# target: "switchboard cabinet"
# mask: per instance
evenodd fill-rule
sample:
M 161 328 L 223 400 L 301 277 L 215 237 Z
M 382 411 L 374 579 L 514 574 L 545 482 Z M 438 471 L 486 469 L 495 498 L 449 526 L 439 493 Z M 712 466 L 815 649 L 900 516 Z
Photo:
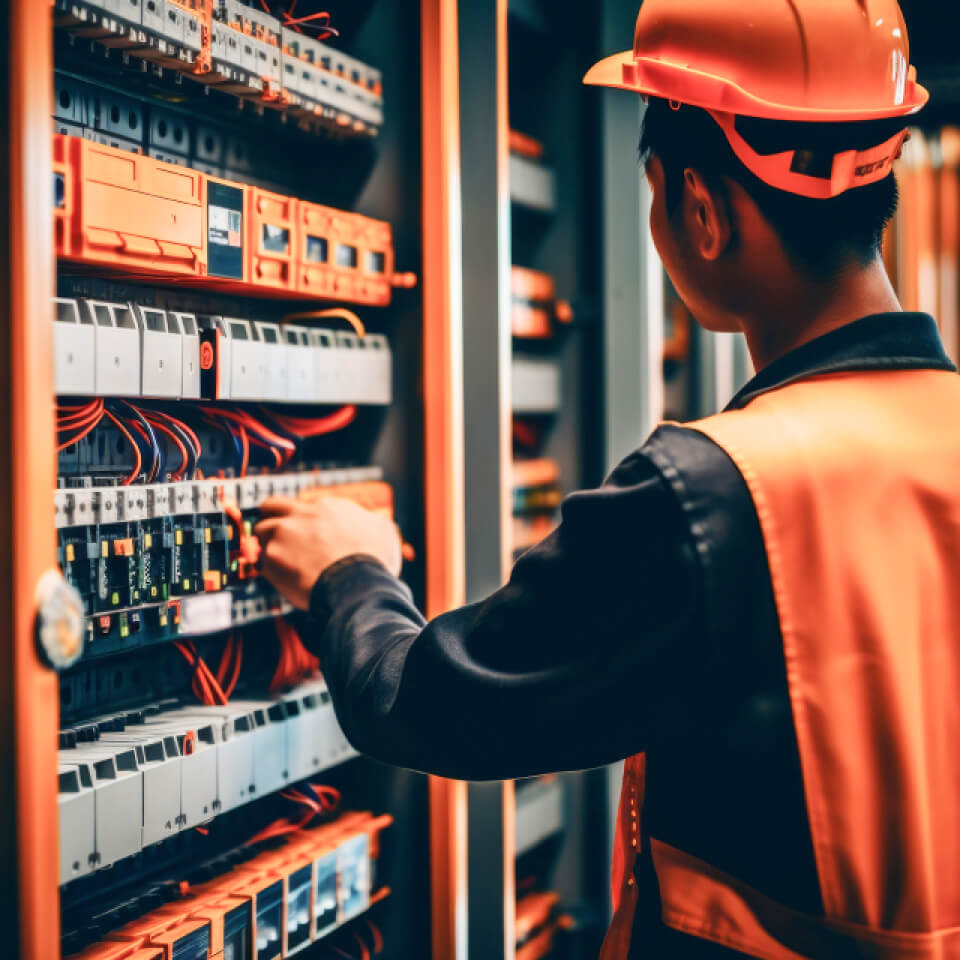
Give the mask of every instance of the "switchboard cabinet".
M 456 45 L 450 41 L 457 9 L 442 2 L 253 3 L 236 0 L 61 0 L 41 5 L 16 0 L 5 10 L 4 182 L 10 204 L 2 247 L 4 404 L 0 404 L 0 470 L 2 723 L 4 897 L 10 955 L 39 960 L 67 957 L 327 956 L 346 947 L 388 957 L 456 957 L 458 899 L 462 899 L 463 791 L 359 756 L 345 739 L 305 641 L 314 629 L 259 578 L 250 533 L 265 497 L 337 493 L 394 516 L 414 554 L 404 574 L 420 605 L 437 612 L 463 600 L 462 435 L 454 370 L 459 330 L 451 218 L 456 207 Z

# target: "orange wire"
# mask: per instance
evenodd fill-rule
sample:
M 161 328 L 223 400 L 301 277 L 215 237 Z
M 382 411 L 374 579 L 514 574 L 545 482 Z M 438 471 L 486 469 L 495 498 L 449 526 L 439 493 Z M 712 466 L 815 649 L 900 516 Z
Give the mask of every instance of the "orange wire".
M 241 477 L 245 477 L 248 473 L 250 446 L 246 429 L 242 425 L 239 427 L 242 449 Z
M 77 443 L 95 429 L 102 419 L 102 413 L 101 416 L 84 428 L 80 433 L 64 443 L 57 446 L 56 451 L 58 453 Z
M 380 954 L 383 950 L 385 945 L 383 935 L 377 926 L 367 918 L 366 924 L 373 937 L 374 951 L 375 954 Z
M 126 427 L 122 424 L 120 420 L 109 411 L 105 409 L 104 413 L 117 427 L 126 438 L 130 444 L 134 451 L 134 457 L 135 465 L 133 470 L 124 482 L 124 485 L 129 485 L 135 481 L 139 474 L 141 469 L 142 463 L 139 447 Z
M 270 416 L 280 427 L 288 432 L 305 438 L 319 436 L 334 432 L 344 428 L 355 420 L 357 412 L 356 405 L 347 405 L 327 416 L 318 418 L 301 418 L 270 412 Z
M 358 316 L 352 311 L 342 308 L 329 308 L 327 309 L 294 313 L 283 317 L 281 323 L 310 319 L 335 318 L 346 320 L 361 338 L 366 336 L 366 328 Z

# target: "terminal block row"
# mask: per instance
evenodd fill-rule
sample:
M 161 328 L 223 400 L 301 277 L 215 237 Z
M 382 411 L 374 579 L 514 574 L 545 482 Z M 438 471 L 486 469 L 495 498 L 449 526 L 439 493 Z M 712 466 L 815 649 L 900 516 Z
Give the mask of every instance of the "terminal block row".
M 386 405 L 392 400 L 392 354 L 386 337 L 377 333 L 359 337 L 350 332 L 167 310 L 158 307 L 73 298 L 54 298 L 55 392 L 61 396 L 119 396 L 133 398 L 238 400 L 283 403 Z
M 77 35 L 90 38 L 168 68 L 188 73 L 195 79 L 228 92 L 330 127 L 341 135 L 376 136 L 383 123 L 383 91 L 380 71 L 323 43 L 287 27 L 265 10 L 236 0 L 55 0 L 55 22 Z
M 139 900 L 126 901 L 101 914 L 85 930 L 71 931 L 74 942 L 98 938 L 79 954 L 68 949 L 68 960 L 239 960 L 243 958 L 270 960 L 290 957 L 358 917 L 390 894 L 388 888 L 377 887 L 376 868 L 380 853 L 380 835 L 392 822 L 392 817 L 351 811 L 313 829 L 297 831 L 267 850 L 240 848 L 205 866 L 203 877 L 191 882 L 172 878 L 147 890 Z M 132 920 L 128 916 L 139 907 L 142 912 Z
M 393 516 L 393 494 L 377 467 L 252 476 L 246 478 L 98 487 L 88 478 L 75 478 L 75 486 L 54 491 L 55 521 L 58 532 L 58 561 L 65 577 L 80 593 L 86 614 L 85 657 L 96 657 L 182 637 L 215 633 L 289 611 L 289 607 L 246 565 L 237 547 L 240 537 L 251 533 L 260 502 L 274 495 L 296 497 L 314 490 L 355 500 L 366 507 Z M 223 509 L 233 503 L 242 512 L 244 530 L 237 530 Z

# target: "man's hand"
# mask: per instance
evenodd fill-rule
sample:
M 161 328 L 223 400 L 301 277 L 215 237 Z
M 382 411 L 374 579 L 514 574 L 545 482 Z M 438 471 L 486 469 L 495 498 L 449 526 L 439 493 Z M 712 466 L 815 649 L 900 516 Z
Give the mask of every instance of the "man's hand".
M 255 533 L 262 545 L 261 572 L 286 599 L 299 609 L 307 609 L 312 589 L 320 575 L 337 561 L 356 554 L 364 554 L 376 558 L 395 576 L 399 575 L 402 564 L 402 545 L 397 526 L 387 518 L 373 513 L 346 499 L 326 497 L 309 502 L 277 497 L 265 501 L 260 507 L 262 518 L 255 528 Z

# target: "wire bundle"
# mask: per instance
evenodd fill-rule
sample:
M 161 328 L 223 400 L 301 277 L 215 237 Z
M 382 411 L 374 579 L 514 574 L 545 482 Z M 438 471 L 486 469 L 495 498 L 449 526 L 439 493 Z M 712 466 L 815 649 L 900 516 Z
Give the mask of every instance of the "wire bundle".
M 170 440 L 180 455 L 180 464 L 171 474 L 172 479 L 182 479 L 184 475 L 195 476 L 202 448 L 196 433 L 182 421 L 158 410 L 137 407 L 125 400 L 99 398 L 80 405 L 65 404 L 57 408 L 58 453 L 77 443 L 89 434 L 106 419 L 120 432 L 133 452 L 134 464 L 123 485 L 129 485 L 137 480 L 145 463 L 149 463 L 147 470 L 147 482 L 153 482 L 165 476 L 165 460 L 163 448 L 158 437 L 158 432 Z
M 104 400 L 99 398 L 84 404 L 74 406 L 68 404 L 58 405 L 56 416 L 56 426 L 58 437 L 57 454 L 78 442 L 94 430 L 104 417 Z
M 263 411 L 279 429 L 301 442 L 307 439 L 332 433 L 344 428 L 355 420 L 358 409 L 352 405 L 348 405 L 324 417 L 306 418 L 286 415 L 264 409 Z
M 319 31 L 316 39 L 322 41 L 334 36 L 339 36 L 339 32 L 330 25 L 331 14 L 326 11 L 320 11 L 297 18 L 292 17 L 298 0 L 291 0 L 289 7 L 279 12 L 284 26 L 301 33 L 303 32 L 302 27 L 306 26 Z M 261 5 L 266 12 L 276 16 L 266 0 L 260 0 Z
M 317 816 L 328 817 L 336 813 L 341 801 L 341 794 L 334 788 L 326 785 L 308 783 L 299 788 L 283 791 L 279 796 L 305 808 L 300 818 L 290 817 L 278 819 L 257 833 L 246 842 L 245 846 L 252 846 L 269 839 L 288 835 L 300 831 Z
M 218 429 L 225 430 L 233 440 L 240 460 L 240 476 L 246 476 L 250 460 L 250 444 L 269 452 L 277 468 L 282 467 L 295 455 L 297 447 L 293 439 L 282 436 L 244 410 L 211 406 L 203 408 L 206 422 Z
M 192 667 L 192 690 L 199 701 L 208 706 L 222 706 L 226 704 L 236 685 L 242 664 L 242 638 L 232 632 L 228 637 L 215 675 L 199 654 L 193 642 L 189 640 L 174 640 L 174 646 L 185 658 Z
M 273 693 L 294 686 L 307 677 L 317 672 L 319 668 L 319 660 L 305 648 L 295 629 L 282 617 L 277 616 L 274 621 L 279 645 L 279 657 L 277 667 L 269 686 L 269 692 Z

